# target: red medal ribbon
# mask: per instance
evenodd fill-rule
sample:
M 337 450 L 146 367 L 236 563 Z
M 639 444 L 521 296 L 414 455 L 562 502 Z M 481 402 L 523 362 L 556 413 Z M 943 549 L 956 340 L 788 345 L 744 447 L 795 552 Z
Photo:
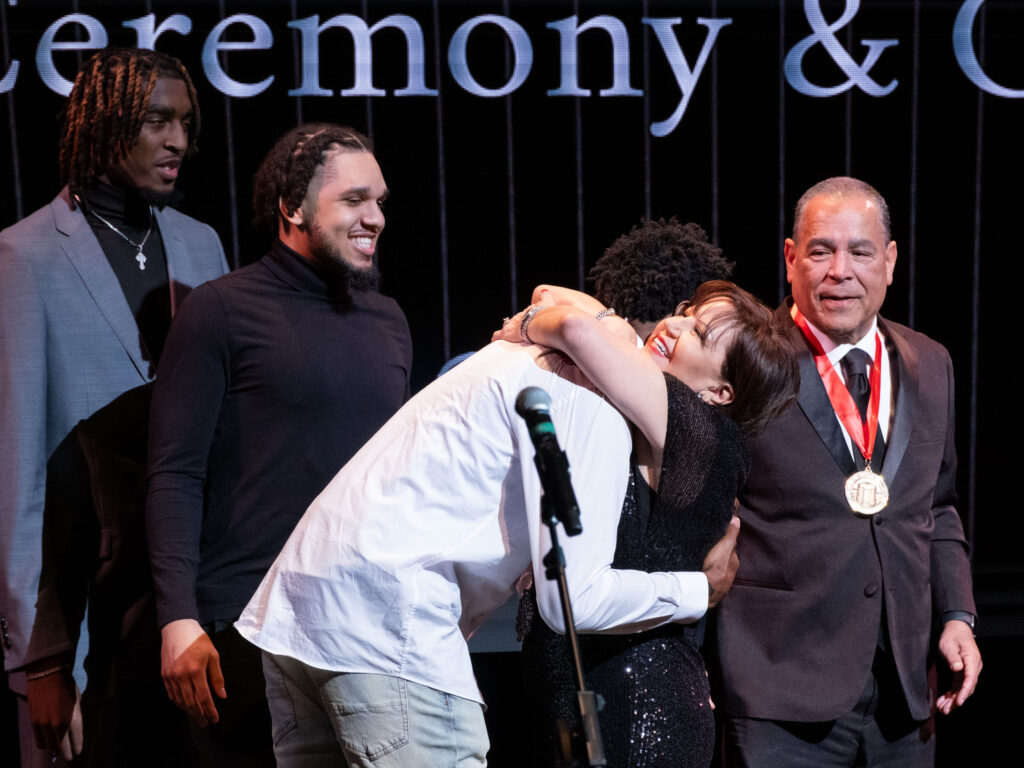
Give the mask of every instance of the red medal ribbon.
M 871 390 L 868 406 L 867 421 L 863 422 L 858 408 L 847 388 L 812 331 L 798 307 L 794 304 L 791 315 L 812 349 L 817 369 L 824 385 L 833 408 L 851 439 L 860 451 L 869 466 L 877 432 L 880 398 L 882 345 L 880 336 L 876 329 L 875 352 L 872 362 L 869 382 Z

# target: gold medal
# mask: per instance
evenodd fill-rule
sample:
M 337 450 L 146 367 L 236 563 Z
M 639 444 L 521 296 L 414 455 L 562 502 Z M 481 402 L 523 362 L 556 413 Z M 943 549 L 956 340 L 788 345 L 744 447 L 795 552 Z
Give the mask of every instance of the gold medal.
M 845 482 L 845 495 L 853 511 L 859 515 L 870 516 L 878 513 L 887 505 L 889 498 L 889 491 L 882 476 L 871 471 L 869 467 L 850 476 Z

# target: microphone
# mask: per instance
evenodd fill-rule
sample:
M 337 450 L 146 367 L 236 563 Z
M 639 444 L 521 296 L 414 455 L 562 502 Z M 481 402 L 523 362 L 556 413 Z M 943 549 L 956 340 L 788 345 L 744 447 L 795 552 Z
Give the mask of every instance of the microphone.
M 572 486 L 568 461 L 564 452 L 560 449 L 550 415 L 550 397 L 546 391 L 538 387 L 531 386 L 523 389 L 516 398 L 515 410 L 526 422 L 535 450 L 534 460 L 540 477 L 545 499 L 563 525 L 567 534 L 573 536 L 582 532 L 578 506 Z

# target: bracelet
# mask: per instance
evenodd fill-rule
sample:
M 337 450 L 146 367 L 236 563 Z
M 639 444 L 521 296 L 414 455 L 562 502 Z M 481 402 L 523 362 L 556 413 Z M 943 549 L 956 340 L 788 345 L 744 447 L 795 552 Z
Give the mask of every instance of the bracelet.
M 533 343 L 528 334 L 528 327 L 536 314 L 541 310 L 541 306 L 535 304 L 528 308 L 520 325 L 520 335 L 523 341 L 527 343 Z
M 26 675 L 26 681 L 33 681 L 44 678 L 67 669 L 69 665 L 63 664 L 40 672 L 30 673 Z
M 607 308 L 595 314 L 595 319 L 599 321 L 605 317 L 610 316 L 615 316 L 616 312 L 614 308 Z

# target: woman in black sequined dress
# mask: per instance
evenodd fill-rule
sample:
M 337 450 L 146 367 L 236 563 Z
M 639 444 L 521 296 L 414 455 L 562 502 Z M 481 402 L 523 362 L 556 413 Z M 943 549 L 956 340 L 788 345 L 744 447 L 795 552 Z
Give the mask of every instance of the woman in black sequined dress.
M 530 339 L 565 351 L 634 425 L 634 450 L 630 481 L 620 521 L 613 568 L 659 571 L 700 571 L 707 552 L 724 534 L 749 464 L 742 431 L 756 429 L 789 401 L 795 389 L 795 371 L 771 327 L 771 311 L 731 283 L 717 281 L 702 285 L 683 314 L 661 321 L 641 351 L 616 319 L 593 319 L 603 308 L 596 301 L 575 292 L 541 286 L 533 296 L 544 309 L 534 312 L 526 328 Z M 630 634 L 580 636 L 587 686 L 606 700 L 599 717 L 609 768 L 707 768 L 712 757 L 714 732 L 708 684 L 695 627 L 670 623 L 654 628 L 622 628 Z M 533 606 L 528 592 L 520 610 L 530 699 L 537 721 L 537 765 L 560 765 L 552 723 L 561 718 L 574 731 L 577 726 L 575 683 L 566 639 L 549 629 Z M 518 333 L 521 317 L 508 324 Z

